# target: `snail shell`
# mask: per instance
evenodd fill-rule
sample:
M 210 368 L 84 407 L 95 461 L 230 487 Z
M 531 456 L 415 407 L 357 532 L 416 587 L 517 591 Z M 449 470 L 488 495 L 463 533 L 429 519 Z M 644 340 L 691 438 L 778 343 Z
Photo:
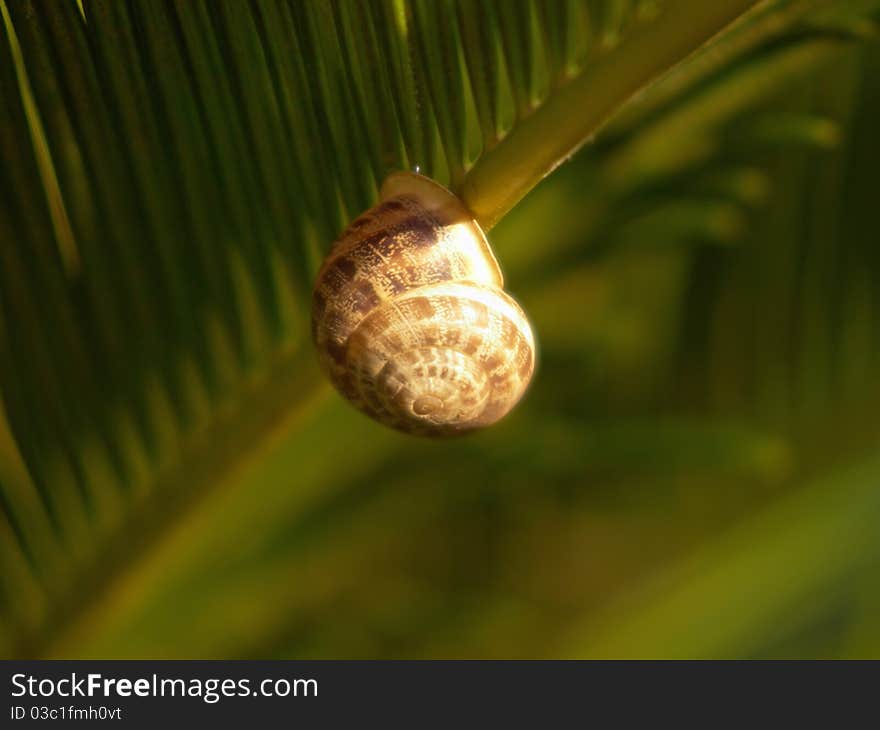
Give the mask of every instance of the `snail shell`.
M 535 343 L 528 320 L 516 301 L 504 291 L 502 274 L 481 227 L 458 198 L 434 181 L 415 173 L 397 172 L 387 177 L 380 192 L 380 203 L 355 220 L 336 242 L 319 272 L 313 296 L 312 331 L 321 362 L 337 389 L 357 407 L 380 422 L 408 433 L 431 435 L 453 434 L 490 425 L 505 415 L 523 395 L 535 367 Z

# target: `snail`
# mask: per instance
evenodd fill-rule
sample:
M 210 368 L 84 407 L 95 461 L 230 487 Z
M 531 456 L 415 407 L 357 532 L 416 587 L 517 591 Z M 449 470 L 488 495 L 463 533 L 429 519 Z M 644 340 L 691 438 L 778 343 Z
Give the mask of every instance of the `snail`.
M 322 367 L 341 394 L 362 411 L 382 423 L 408 433 L 420 435 L 450 435 L 492 425 L 505 415 L 522 398 L 535 368 L 535 342 L 528 319 L 516 301 L 504 291 L 502 273 L 479 223 L 453 193 L 424 175 L 396 171 L 387 177 L 380 190 L 380 202 L 351 223 L 332 247 L 317 276 L 312 305 L 312 333 Z

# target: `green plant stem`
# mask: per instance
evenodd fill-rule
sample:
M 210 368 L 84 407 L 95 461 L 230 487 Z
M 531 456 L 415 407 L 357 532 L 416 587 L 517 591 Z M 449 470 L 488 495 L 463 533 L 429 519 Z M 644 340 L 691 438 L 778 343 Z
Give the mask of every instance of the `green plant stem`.
M 706 2 L 702 0 L 670 0 L 655 20 L 633 29 L 619 46 L 594 62 L 582 74 L 553 96 L 531 116 L 522 121 L 491 153 L 483 156 L 469 173 L 457 191 L 484 228 L 490 229 L 543 178 L 568 158 L 596 132 L 628 100 L 699 47 L 752 6 L 758 5 L 758 0 L 728 0 L 724 2 Z
M 86 646 L 128 595 L 137 593 L 138 587 L 153 577 L 150 562 L 199 509 L 235 482 L 250 465 L 257 463 L 280 442 L 295 420 L 323 401 L 330 390 L 320 380 L 310 351 L 298 349 L 280 354 L 264 376 L 246 388 L 240 400 L 227 405 L 207 430 L 194 437 L 192 443 L 185 445 L 178 462 L 166 472 L 158 476 L 149 499 L 139 505 L 137 531 L 128 525 L 111 537 L 100 552 L 103 559 L 77 582 L 76 589 L 56 604 L 48 620 L 35 635 L 20 635 L 12 657 L 25 658 L 77 655 L 72 647 Z M 187 483 L 192 486 L 183 491 L 179 486 Z M 241 403 L 248 403 L 248 409 L 241 408 Z

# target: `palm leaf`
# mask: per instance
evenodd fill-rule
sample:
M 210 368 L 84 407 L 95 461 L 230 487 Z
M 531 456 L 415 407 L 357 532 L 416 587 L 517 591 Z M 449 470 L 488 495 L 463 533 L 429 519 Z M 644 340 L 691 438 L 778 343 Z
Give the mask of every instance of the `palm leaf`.
M 875 6 L 840 9 L 833 2 L 764 3 L 695 53 L 753 2 L 388 2 L 365 3 L 4 3 L 0 74 L 4 209 L 0 209 L 0 383 L 7 422 L 0 434 L 0 646 L 11 656 L 187 656 L 473 654 L 547 651 L 510 635 L 544 625 L 570 604 L 572 632 L 594 606 L 577 591 L 541 612 L 530 604 L 528 583 L 512 593 L 503 587 L 511 526 L 526 521 L 537 538 L 562 499 L 573 499 L 590 518 L 555 521 L 578 534 L 597 525 L 596 506 L 611 497 L 585 485 L 624 483 L 650 501 L 702 473 L 718 507 L 722 485 L 748 480 L 781 491 L 794 487 L 800 469 L 818 468 L 857 448 L 853 442 L 801 467 L 801 455 L 829 432 L 817 426 L 870 384 L 875 345 L 861 316 L 847 332 L 845 357 L 828 338 L 827 303 L 842 313 L 873 297 L 869 273 L 852 292 L 838 286 L 846 270 L 859 270 L 868 243 L 855 237 L 838 275 L 822 278 L 818 262 L 790 276 L 800 231 L 792 202 L 783 221 L 759 215 L 749 190 L 789 179 L 794 199 L 809 150 L 778 154 L 777 143 L 814 146 L 871 113 L 854 113 L 858 80 L 822 103 L 791 85 L 830 64 L 829 85 L 872 63 L 851 50 Z M 352 415 L 318 378 L 305 332 L 312 273 L 337 232 L 375 199 L 378 183 L 388 170 L 416 166 L 454 188 L 489 228 L 638 92 L 644 92 L 563 173 L 543 204 L 544 187 L 498 226 L 499 248 L 512 280 L 533 310 L 545 346 L 545 369 L 561 386 L 538 386 L 523 411 L 497 430 L 458 444 L 415 444 Z M 758 329 L 746 359 L 735 336 L 758 305 L 789 314 Z M 792 320 L 806 322 L 798 357 L 773 348 Z M 732 263 L 729 247 L 694 248 L 694 243 L 737 241 L 753 229 L 752 248 Z M 810 261 L 825 261 L 842 235 L 837 228 L 814 241 Z M 759 303 L 742 295 L 754 267 L 767 271 Z M 707 537 L 717 519 L 672 541 L 681 551 Z M 613 587 L 644 575 L 625 559 L 608 561 L 621 572 Z M 792 392 L 777 389 L 780 367 L 797 375 Z M 580 318 L 584 287 L 597 313 Z M 637 371 L 648 357 L 657 374 L 646 380 Z M 845 423 L 871 423 L 867 406 Z M 669 496 L 683 521 L 680 487 Z M 754 494 L 734 514 L 759 508 Z M 637 515 L 623 531 L 640 537 Z M 635 286 L 641 302 L 619 299 Z M 838 564 L 851 566 L 855 541 Z M 804 398 L 831 389 L 818 405 Z M 683 394 L 665 406 L 670 386 Z

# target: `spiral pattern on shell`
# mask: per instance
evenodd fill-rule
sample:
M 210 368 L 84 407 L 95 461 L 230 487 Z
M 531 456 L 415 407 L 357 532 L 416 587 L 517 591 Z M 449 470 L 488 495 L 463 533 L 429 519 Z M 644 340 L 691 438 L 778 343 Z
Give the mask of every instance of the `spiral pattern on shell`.
M 503 290 L 503 276 L 481 228 L 458 198 L 438 184 L 419 174 L 398 172 L 389 176 L 381 188 L 380 203 L 355 220 L 338 239 L 319 272 L 313 296 L 312 331 L 322 365 L 339 391 L 357 407 L 380 422 L 409 433 L 428 435 L 453 434 L 493 424 L 507 413 L 523 395 L 535 367 L 535 343 L 528 320 L 516 301 Z

